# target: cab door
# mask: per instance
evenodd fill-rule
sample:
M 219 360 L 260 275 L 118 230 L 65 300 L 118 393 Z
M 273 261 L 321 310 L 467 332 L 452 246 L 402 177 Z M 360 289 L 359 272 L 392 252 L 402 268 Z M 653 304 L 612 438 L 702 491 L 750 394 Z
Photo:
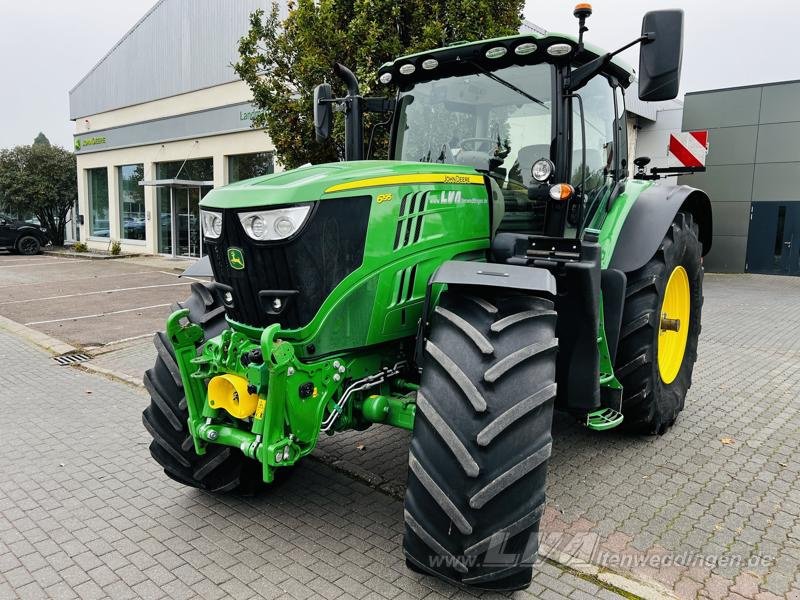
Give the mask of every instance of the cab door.
M 621 96 L 606 77 L 601 75 L 591 80 L 576 93 L 581 97 L 583 111 L 581 115 L 581 104 L 576 97 L 572 102 L 572 163 L 570 182 L 576 190 L 576 202 L 571 203 L 567 217 L 565 237 L 573 237 L 578 229 L 582 229 L 590 224 L 597 209 L 608 201 L 615 187 L 615 183 L 627 175 L 627 148 L 624 103 Z

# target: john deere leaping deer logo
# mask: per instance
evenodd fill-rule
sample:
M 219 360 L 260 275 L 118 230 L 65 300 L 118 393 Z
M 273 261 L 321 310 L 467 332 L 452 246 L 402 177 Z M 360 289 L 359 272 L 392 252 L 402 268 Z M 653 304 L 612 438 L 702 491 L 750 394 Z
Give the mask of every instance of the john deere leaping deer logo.
M 232 247 L 227 250 L 227 254 L 228 260 L 230 267 L 236 270 L 245 270 L 245 263 L 243 253 L 241 249 Z

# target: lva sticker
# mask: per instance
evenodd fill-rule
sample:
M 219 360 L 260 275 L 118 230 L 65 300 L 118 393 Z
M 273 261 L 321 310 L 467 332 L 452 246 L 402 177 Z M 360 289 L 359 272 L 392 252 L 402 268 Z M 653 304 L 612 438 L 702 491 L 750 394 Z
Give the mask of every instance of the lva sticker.
M 243 253 L 241 249 L 233 247 L 227 249 L 227 256 L 229 264 L 232 269 L 239 270 L 245 270 L 245 263 Z
M 435 191 L 431 193 L 429 201 L 432 204 L 448 205 L 453 204 L 481 204 L 486 202 L 486 199 L 476 198 L 463 198 L 461 191 L 443 191 L 437 192 Z

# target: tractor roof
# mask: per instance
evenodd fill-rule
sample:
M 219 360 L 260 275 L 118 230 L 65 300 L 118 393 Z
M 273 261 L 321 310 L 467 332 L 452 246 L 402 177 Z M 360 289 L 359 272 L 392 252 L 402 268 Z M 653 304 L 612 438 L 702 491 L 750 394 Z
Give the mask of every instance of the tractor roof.
M 383 65 L 377 75 L 391 74 L 391 83 L 403 87 L 419 82 L 466 74 L 484 69 L 491 71 L 513 65 L 522 65 L 548 61 L 557 64 L 562 61 L 569 61 L 576 67 L 605 54 L 602 49 L 585 43 L 582 51 L 576 55 L 577 41 L 576 36 L 554 33 L 542 35 L 533 32 L 472 42 L 457 42 L 444 47 L 400 57 Z M 633 79 L 634 71 L 631 66 L 615 57 L 609 64 L 605 71 L 617 78 L 623 87 L 627 87 Z M 564 55 L 553 56 L 547 50 L 556 44 L 568 44 L 572 49 Z M 411 68 L 404 65 L 413 65 L 412 73 L 407 73 Z

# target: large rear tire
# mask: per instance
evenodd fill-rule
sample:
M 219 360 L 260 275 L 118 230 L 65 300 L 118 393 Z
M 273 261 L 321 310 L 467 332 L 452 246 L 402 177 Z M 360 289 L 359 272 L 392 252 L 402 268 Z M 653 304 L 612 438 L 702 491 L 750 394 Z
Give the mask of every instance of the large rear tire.
M 195 453 L 193 439 L 188 429 L 188 411 L 180 374 L 172 347 L 165 333 L 159 332 L 154 335 L 154 344 L 158 352 L 154 367 L 145 372 L 143 382 L 151 397 L 151 403 L 143 412 L 143 424 L 153 438 L 149 448 L 152 456 L 170 478 L 185 485 L 213 492 L 224 492 L 237 489 L 247 492 L 253 492 L 261 483 L 261 465 L 243 455 L 239 450 L 224 446 L 209 444 L 204 455 L 200 456 Z M 218 335 L 225 327 L 224 308 L 206 286 L 194 282 L 191 295 L 186 301 L 173 306 L 173 310 L 184 308 L 189 309 L 188 321 L 202 326 L 205 340 Z
M 678 212 L 659 249 L 643 268 L 627 274 L 628 281 L 621 334 L 615 370 L 624 388 L 622 411 L 625 417 L 624 426 L 629 430 L 649 434 L 662 434 L 675 423 L 679 413 L 684 407 L 686 394 L 691 386 L 693 367 L 697 357 L 697 347 L 701 326 L 703 269 L 701 257 L 702 246 L 699 240 L 699 229 L 690 212 Z M 679 327 L 689 327 L 684 332 L 665 330 L 665 297 L 671 281 L 685 276 L 688 287 L 688 323 L 682 322 Z M 670 336 L 685 333 L 685 342 L 673 365 L 669 366 L 665 353 Z
M 556 315 L 550 300 L 521 295 L 499 297 L 479 292 L 474 297 L 446 291 L 433 316 L 418 397 L 416 419 L 409 452 L 409 470 L 405 501 L 405 524 L 404 549 L 409 566 L 460 584 L 495 590 L 512 590 L 528 587 L 538 546 L 538 529 L 545 498 L 546 465 L 551 451 L 551 425 L 555 393 Z

